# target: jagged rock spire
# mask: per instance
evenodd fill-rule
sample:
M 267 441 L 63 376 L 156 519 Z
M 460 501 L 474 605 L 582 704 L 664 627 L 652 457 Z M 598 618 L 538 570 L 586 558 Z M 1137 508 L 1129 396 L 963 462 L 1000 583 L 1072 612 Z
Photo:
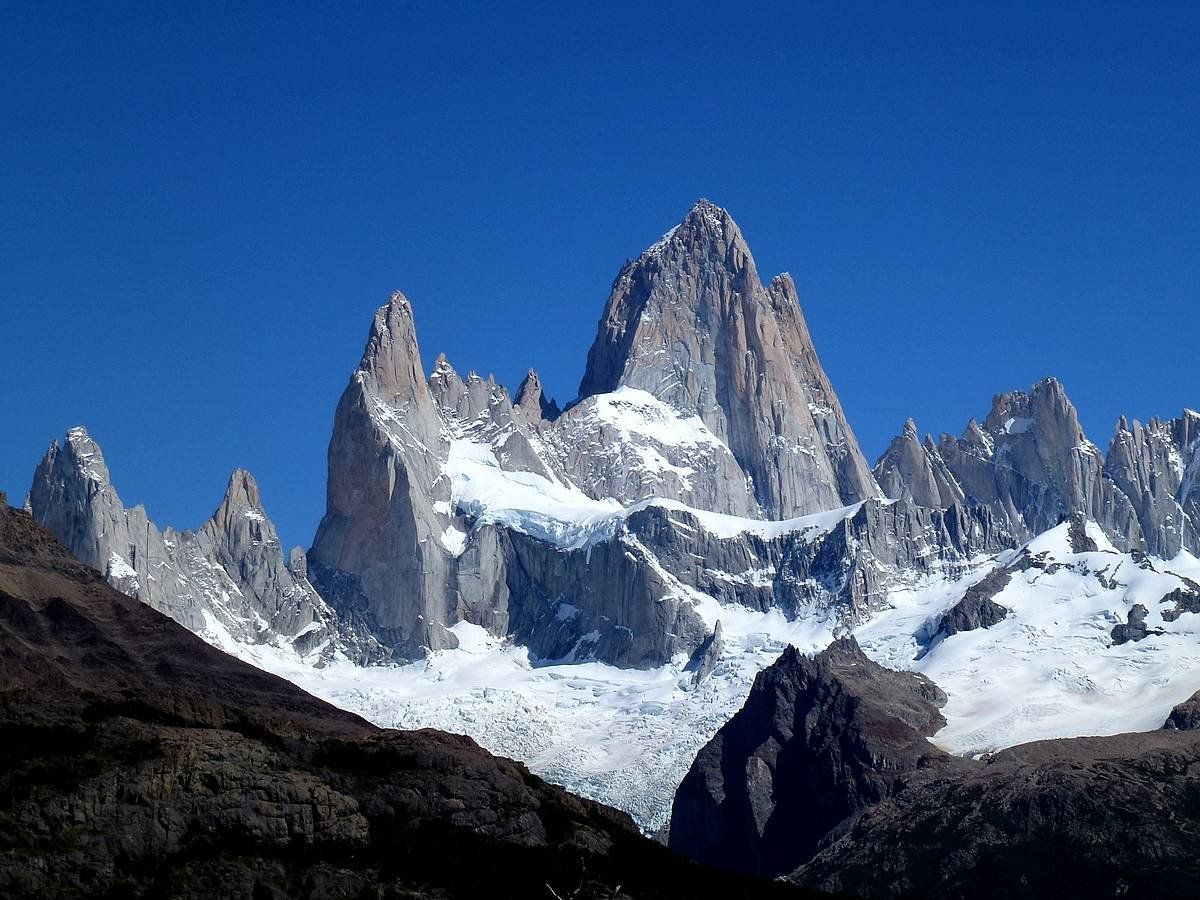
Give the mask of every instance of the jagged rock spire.
M 1143 491 L 1136 464 L 1126 463 L 1121 451 L 1137 442 L 1131 435 L 1125 442 L 1120 429 L 1108 462 L 1083 433 L 1076 410 L 1060 381 L 1045 377 L 1029 390 L 997 394 L 981 427 L 973 418 L 960 439 L 944 435 L 938 444 L 918 447 L 909 428 L 895 439 L 874 470 L 879 483 L 890 497 L 911 496 L 916 503 L 946 509 L 955 504 L 987 508 L 1015 543 L 1055 526 L 1062 518 L 1078 512 L 1099 523 L 1119 547 L 1147 547 L 1158 553 L 1163 545 L 1147 527 L 1156 515 L 1138 508 Z
M 386 303 L 376 311 L 359 367 L 359 376 L 365 380 L 373 394 L 397 407 L 413 403 L 429 415 L 433 416 L 433 406 L 423 371 L 411 304 L 401 291 L 394 291 Z
M 528 421 L 535 422 L 539 420 L 552 421 L 560 415 L 560 410 L 555 400 L 546 398 L 540 377 L 534 369 L 530 368 L 519 386 L 516 396 L 514 407 L 521 410 L 525 415 Z
M 831 508 L 879 493 L 838 400 L 819 362 L 790 276 L 782 274 L 763 286 L 744 236 L 728 212 L 703 199 L 690 210 L 678 226 L 620 270 L 599 323 L 580 390 L 580 398 L 625 387 L 645 390 L 682 411 L 696 414 L 730 449 L 753 485 L 756 496 L 768 516 L 785 517 Z
M 30 509 L 35 519 L 57 536 L 79 559 L 101 572 L 114 587 L 152 606 L 194 631 L 218 629 L 245 643 L 289 642 L 301 656 L 332 654 L 335 645 L 352 657 L 379 653 L 373 639 L 341 629 L 334 614 L 307 581 L 302 570 L 287 567 L 274 526 L 264 512 L 257 483 L 249 472 L 238 468 L 231 475 L 222 501 L 208 521 L 194 531 L 160 530 L 141 506 L 126 509 L 112 484 L 102 451 L 84 427 L 71 428 L 62 444 L 52 443 L 35 473 L 30 493 Z

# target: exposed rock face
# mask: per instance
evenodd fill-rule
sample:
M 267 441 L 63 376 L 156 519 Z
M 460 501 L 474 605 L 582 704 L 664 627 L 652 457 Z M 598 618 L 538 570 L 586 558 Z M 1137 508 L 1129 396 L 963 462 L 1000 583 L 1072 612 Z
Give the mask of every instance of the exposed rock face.
M 1165 595 L 1160 602 L 1171 605 L 1161 611 L 1161 616 L 1166 623 L 1176 621 L 1184 612 L 1200 613 L 1200 585 L 1187 578 L 1187 587 L 1178 588 Z
M 614 392 L 585 398 L 566 411 L 552 427 L 541 432 L 549 459 L 563 477 L 593 498 L 612 498 L 627 506 L 654 497 L 678 500 L 700 509 L 756 518 L 762 514 L 750 483 L 727 445 L 695 414 L 683 413 L 642 390 L 623 388 Z
M 657 666 L 678 652 L 692 653 L 707 631 L 684 598 L 668 597 L 660 578 L 616 541 L 563 546 L 489 518 L 486 503 L 455 494 L 455 485 L 481 480 L 497 490 L 574 491 L 581 502 L 589 499 L 570 485 L 563 460 L 547 449 L 550 431 L 569 418 L 533 418 L 533 400 L 540 392 L 528 381 L 516 408 L 504 388 L 471 372 L 464 382 L 442 355 L 427 382 L 423 377 L 410 303 L 398 292 L 376 315 L 361 362 L 339 404 L 330 446 L 328 507 L 309 555 L 313 579 L 344 617 L 361 622 L 401 656 L 410 658 L 457 643 L 448 627 L 461 620 L 479 624 L 498 636 L 513 634 L 542 659 L 595 657 L 622 665 Z M 548 524 L 537 535 L 554 531 Z
M 920 440 L 914 420 L 910 418 L 906 422 L 902 433 L 894 440 L 876 466 L 875 473 L 885 496 L 896 498 L 908 497 L 920 506 L 943 509 L 965 501 L 963 490 L 932 443 L 932 439 L 927 436 L 924 444 Z
M 791 882 L 865 897 L 1026 898 L 1037 900 L 1072 896 L 1149 898 L 1190 895 L 1200 874 L 1200 837 L 1193 825 L 1200 784 L 1194 772 L 1200 757 L 1200 742 L 1194 732 L 1160 732 L 1041 742 L 1012 748 L 978 763 L 965 763 L 951 775 L 920 779 L 859 817 L 845 834 L 833 841 L 790 877 Z
M 1165 422 L 1155 418 L 1144 426 L 1135 420 L 1131 427 L 1122 416 L 1105 460 L 1105 473 L 1129 500 L 1135 510 L 1148 551 L 1167 559 L 1172 558 L 1181 548 L 1200 553 L 1200 413 L 1187 409 L 1179 418 Z
M 966 590 L 962 598 L 939 618 L 925 647 L 922 651 L 922 656 L 935 645 L 946 638 L 961 632 L 990 627 L 1002 621 L 1008 615 L 1008 610 L 991 599 L 1006 587 L 1012 578 L 1012 570 L 1007 568 L 997 568 Z
M 1128 614 L 1127 623 L 1115 625 L 1111 632 L 1112 640 L 1115 645 L 1120 645 L 1132 641 L 1137 642 L 1156 632 L 1147 627 L 1145 619 L 1150 611 L 1143 605 L 1138 603 L 1133 605 Z
M 712 673 L 720 659 L 723 649 L 723 628 L 718 619 L 713 631 L 698 648 L 689 662 L 689 667 L 692 673 L 692 686 L 698 686 Z
M 1175 706 L 1172 710 L 1163 726 L 1164 730 L 1184 730 L 1191 731 L 1200 730 L 1200 692 L 1196 692 L 1187 700 Z
M 681 853 L 719 867 L 771 877 L 789 872 L 816 851 L 821 838 L 857 813 L 893 793 L 912 772 L 930 765 L 949 767 L 954 761 L 924 740 L 945 722 L 937 708 L 946 697 L 923 676 L 884 669 L 865 657 L 852 637 L 838 641 L 811 660 L 790 647 L 775 665 L 760 673 L 745 705 L 703 750 L 677 792 L 668 846 Z
M 638 834 L 628 816 L 546 784 L 513 761 L 492 757 L 468 738 L 432 731 L 386 732 L 214 649 L 149 607 L 113 590 L 21 511 L 0 509 L 0 893 L 6 897 L 171 896 L 179 898 L 553 896 L 588 898 L 664 898 L 685 895 L 805 896 L 780 885 L 752 883 L 690 865 Z
M 979 760 L 950 757 L 927 739 L 941 724 L 936 686 L 915 676 L 884 670 L 867 660 L 852 641 L 839 641 L 812 660 L 790 651 L 760 675 L 745 706 L 701 752 L 676 796 L 669 845 L 692 856 L 739 871 L 785 873 L 792 883 L 864 897 L 1051 898 L 1066 896 L 1158 896 L 1190 893 L 1199 873 L 1200 833 L 1190 826 L 1200 794 L 1200 737 L 1191 732 L 1167 731 L 1031 743 Z
M 234 471 L 222 502 L 214 514 L 198 531 L 159 530 L 140 505 L 126 510 L 114 488 L 100 448 L 82 427 L 71 430 L 62 444 L 53 443 L 36 471 L 29 501 L 33 517 L 52 531 L 84 562 L 101 572 L 114 587 L 168 615 L 193 631 L 222 629 L 242 643 L 279 643 L 314 661 L 340 650 L 359 662 L 380 659 L 381 651 L 370 637 L 341 627 L 336 616 L 304 577 L 286 564 L 273 522 L 266 517 L 254 478 L 245 470 Z
M 1142 548 L 1168 559 L 1182 547 L 1200 548 L 1193 522 L 1197 500 L 1193 490 L 1199 417 L 1188 414 L 1172 423 L 1119 428 L 1107 460 L 1083 434 L 1076 412 L 1058 381 L 1045 378 L 1029 392 L 998 394 L 982 427 L 972 420 L 960 439 L 945 435 L 937 442 L 918 443 L 911 421 L 876 465 L 875 476 L 889 497 L 911 496 L 919 503 L 945 509 L 952 504 L 989 508 L 1016 544 L 1050 528 L 1074 513 L 1097 522 L 1120 549 Z
M 790 276 L 780 275 L 764 288 L 743 235 L 727 212 L 702 199 L 675 229 L 618 273 L 599 325 L 580 390 L 581 399 L 626 387 L 643 390 L 687 414 L 695 414 L 726 445 L 753 486 L 753 494 L 769 518 L 786 518 L 836 507 L 877 495 L 878 489 L 815 352 Z
M 410 304 L 398 291 L 375 315 L 361 361 L 338 404 L 328 454 L 327 509 L 309 553 L 311 577 L 344 617 L 363 622 L 378 638 L 404 656 L 417 656 L 424 650 L 456 645 L 446 629 L 450 555 L 428 539 L 448 527 L 449 517 L 435 508 L 449 501 L 449 485 L 440 479 L 448 436 L 443 434 L 441 421 L 422 371 Z
M 827 618 L 843 628 L 859 624 L 880 608 L 890 590 L 905 580 L 935 571 L 956 572 L 975 554 L 993 547 L 996 537 L 986 511 L 967 511 L 957 506 L 944 511 L 918 507 L 909 500 L 892 502 L 872 500 L 826 513 L 778 523 L 742 523 L 746 530 L 719 531 L 719 521 L 687 510 L 651 505 L 628 516 L 622 534 L 653 550 L 654 562 L 683 586 L 719 600 L 761 611 L 776 608 L 789 617 Z
M 514 406 L 530 423 L 545 422 L 551 422 L 562 413 L 554 399 L 545 397 L 542 384 L 540 378 L 535 370 L 531 368 L 521 383 L 518 389 Z

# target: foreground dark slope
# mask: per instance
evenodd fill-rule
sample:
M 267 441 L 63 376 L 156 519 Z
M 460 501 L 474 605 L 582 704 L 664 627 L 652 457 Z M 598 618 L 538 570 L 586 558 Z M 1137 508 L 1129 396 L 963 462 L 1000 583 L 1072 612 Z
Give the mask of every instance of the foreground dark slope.
M 431 731 L 383 731 L 210 647 L 173 621 L 112 589 L 23 513 L 0 506 L 0 896 L 345 897 L 551 897 L 805 896 L 781 885 L 754 882 L 696 867 L 640 836 L 625 815 L 546 784 L 513 761 L 492 757 L 469 739 Z
M 919 676 L 887 670 L 866 658 L 852 638 L 838 641 L 813 659 L 790 650 L 759 676 L 745 705 L 701 752 L 675 797 L 670 845 L 691 857 L 733 870 L 769 876 L 787 875 L 795 883 L 868 897 L 1009 898 L 1200 896 L 1200 732 L 1181 730 L 1039 742 L 1015 747 L 980 761 L 951 757 L 926 739 L 942 724 L 939 690 Z M 1187 727 L 1187 703 L 1172 718 Z

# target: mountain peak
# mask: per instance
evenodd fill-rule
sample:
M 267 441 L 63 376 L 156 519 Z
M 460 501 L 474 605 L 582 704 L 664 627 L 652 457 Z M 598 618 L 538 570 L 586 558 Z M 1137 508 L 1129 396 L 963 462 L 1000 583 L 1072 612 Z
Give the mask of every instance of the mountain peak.
M 686 225 L 690 224 L 701 225 L 716 229 L 723 229 L 730 224 L 736 225 L 727 210 L 713 203 L 705 198 L 699 198 L 688 211 L 681 224 Z
M 424 406 L 431 406 L 422 368 L 411 303 L 401 291 L 394 291 L 387 302 L 376 310 L 356 378 L 394 406 L 414 400 Z
M 244 469 L 238 468 L 232 472 L 224 496 L 223 505 L 232 508 L 252 508 L 257 510 L 262 508 L 260 493 L 256 481 L 251 473 Z
M 677 227 L 618 273 L 598 326 L 580 389 L 580 399 L 625 387 L 644 390 L 685 415 L 697 415 L 719 440 L 727 445 L 752 486 L 757 502 L 769 516 L 789 517 L 844 505 L 879 493 L 816 354 L 790 277 L 782 276 L 764 287 L 741 231 L 727 211 L 702 198 L 689 211 Z
M 535 369 L 530 368 L 518 389 L 514 406 L 522 410 L 535 421 L 539 419 L 553 421 L 560 413 L 557 403 L 545 396 L 543 386 L 539 376 Z
M 109 472 L 100 446 L 92 437 L 85 426 L 80 425 L 70 428 L 62 445 L 56 440 L 51 443 L 43 460 L 44 466 L 62 452 L 78 474 L 100 485 L 107 485 L 109 481 Z

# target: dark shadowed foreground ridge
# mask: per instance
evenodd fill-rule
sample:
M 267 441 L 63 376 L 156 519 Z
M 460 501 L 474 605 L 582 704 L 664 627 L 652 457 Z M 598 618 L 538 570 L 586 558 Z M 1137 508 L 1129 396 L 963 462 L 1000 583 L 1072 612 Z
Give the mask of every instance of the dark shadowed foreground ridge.
M 489 755 L 468 738 L 431 731 L 384 731 L 214 649 L 165 616 L 109 587 L 97 572 L 82 565 L 26 514 L 4 507 L 0 514 L 0 894 L 7 897 L 545 897 L 805 896 L 783 886 L 753 882 L 695 867 L 639 835 L 627 815 L 550 786 L 516 763 Z

